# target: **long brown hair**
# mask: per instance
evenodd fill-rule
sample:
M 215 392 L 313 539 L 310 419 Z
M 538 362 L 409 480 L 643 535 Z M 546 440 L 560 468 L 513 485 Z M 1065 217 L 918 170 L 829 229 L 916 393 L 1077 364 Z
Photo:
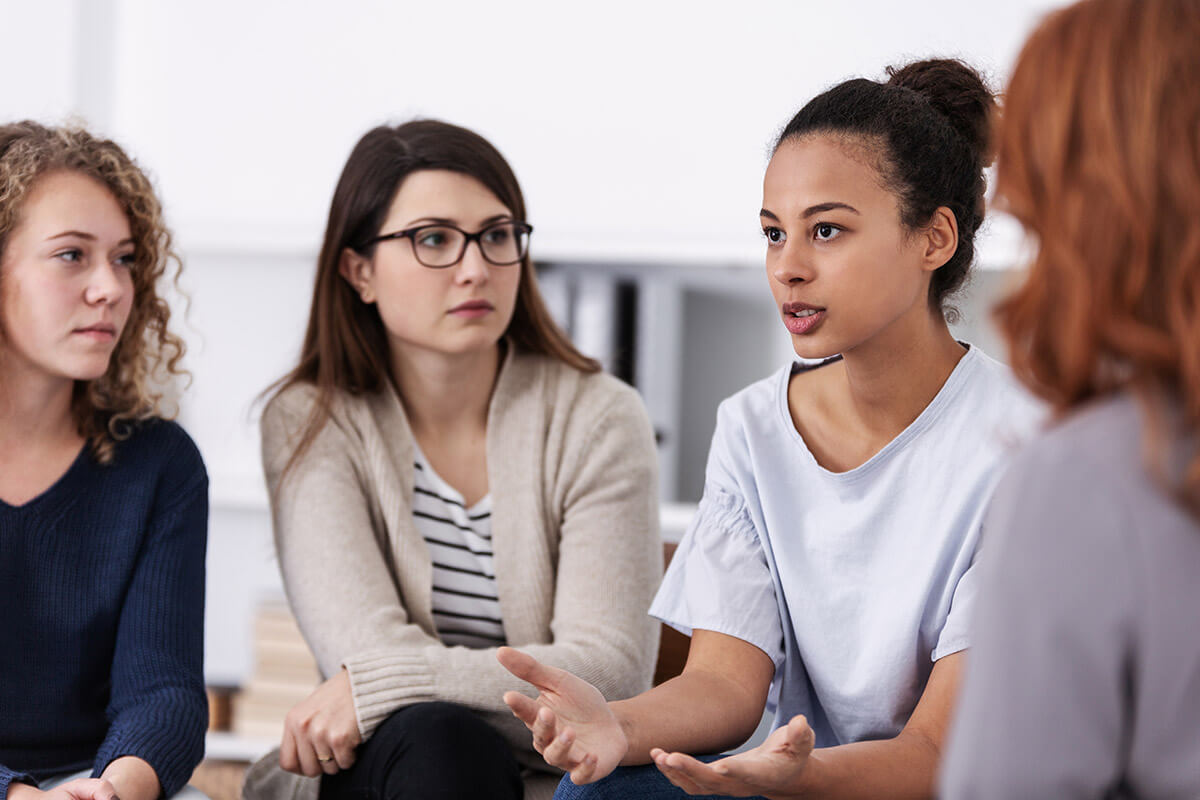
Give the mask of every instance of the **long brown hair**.
M 369 130 L 354 147 L 336 186 L 318 262 L 310 315 L 298 365 L 268 390 L 277 394 L 296 384 L 311 384 L 317 388 L 317 400 L 284 473 L 299 460 L 328 420 L 335 392 L 356 395 L 381 391 L 390 375 L 387 335 L 376 305 L 365 303 L 338 271 L 339 261 L 347 247 L 368 256 L 371 248 L 360 245 L 379 233 L 390 205 L 404 178 L 419 170 L 449 170 L 473 177 L 491 191 L 520 220 L 527 218 L 523 196 L 512 169 L 495 147 L 482 137 L 467 129 L 436 120 L 415 120 L 394 127 L 382 126 Z M 583 372 L 598 372 L 599 363 L 581 354 L 553 321 L 539 292 L 532 260 L 528 255 L 522 260 L 514 314 L 504 335 L 519 350 L 551 356 Z
M 1061 413 L 1101 396 L 1130 387 L 1150 403 L 1152 429 L 1167 430 L 1167 415 L 1156 396 L 1173 396 L 1180 400 L 1187 432 L 1200 431 L 1200 83 L 1200 3 L 1196 0 L 1085 0 L 1048 16 L 1024 46 L 1009 87 L 998 135 L 997 198 L 1037 239 L 1038 252 L 1025 285 L 999 305 L 996 314 L 1011 349 L 1012 365 L 1021 379 Z M 1200 456 L 1195 455 L 1176 493 L 1195 512 L 1200 513 Z
M 162 385 L 183 372 L 178 366 L 185 349 L 183 341 L 169 330 L 170 308 L 158 291 L 160 282 L 173 262 L 176 282 L 182 265 L 173 250 L 160 203 L 146 174 L 117 144 L 76 127 L 48 127 L 29 120 L 0 126 L 0 259 L 20 217 L 24 202 L 39 178 L 59 169 L 76 172 L 96 180 L 111 192 L 127 216 L 135 246 L 132 276 L 134 293 L 131 311 L 104 375 L 92 381 L 76 381 L 71 409 L 78 429 L 99 462 L 110 463 L 116 441 L 128 437 L 132 421 L 166 415 L 162 409 Z M 0 338 L 3 334 L 3 319 L 0 319 Z

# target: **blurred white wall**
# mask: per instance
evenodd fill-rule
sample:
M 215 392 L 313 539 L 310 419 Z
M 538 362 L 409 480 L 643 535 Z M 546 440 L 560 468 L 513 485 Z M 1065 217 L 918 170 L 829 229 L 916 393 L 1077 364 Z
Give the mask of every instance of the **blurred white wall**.
M 646 295 L 665 305 L 653 343 L 666 354 L 652 382 L 651 412 L 685 441 L 666 469 L 683 459 L 695 469 L 706 449 L 716 398 L 788 358 L 787 336 L 779 330 L 749 350 L 759 361 L 722 367 L 748 349 L 721 340 L 721 329 L 697 328 L 697 314 L 710 313 L 753 339 L 762 326 L 735 324 L 767 306 L 757 219 L 763 170 L 773 136 L 809 96 L 849 76 L 881 76 L 886 65 L 932 55 L 961 56 L 1002 84 L 1024 36 L 1054 1 L 1014 0 L 1005 3 L 769 0 L 716 3 L 619 0 L 589 5 L 546 0 L 446 2 L 227 0 L 0 0 L 6 37 L 0 52 L 0 117 L 59 121 L 74 113 L 121 142 L 155 175 L 187 266 L 183 284 L 192 304 L 178 326 L 188 341 L 193 383 L 185 396 L 183 421 L 202 448 L 214 483 L 210 565 L 208 669 L 214 680 L 235 680 L 248 670 L 246 608 L 256 594 L 275 585 L 259 468 L 253 397 L 289 367 L 298 347 L 310 291 L 313 263 L 334 182 L 353 143 L 370 126 L 425 114 L 466 125 L 489 137 L 511 161 L 527 194 L 536 257 L 562 263 L 634 265 L 644 276 L 667 275 Z M 1002 271 L 1020 260 L 1013 228 L 996 222 L 980 256 L 983 267 Z M 972 339 L 987 338 L 982 312 L 1001 277 L 984 277 L 968 303 Z M 735 288 L 739 298 L 722 304 L 724 287 Z M 707 405 L 679 410 L 692 397 Z M 702 385 L 679 389 L 685 377 Z

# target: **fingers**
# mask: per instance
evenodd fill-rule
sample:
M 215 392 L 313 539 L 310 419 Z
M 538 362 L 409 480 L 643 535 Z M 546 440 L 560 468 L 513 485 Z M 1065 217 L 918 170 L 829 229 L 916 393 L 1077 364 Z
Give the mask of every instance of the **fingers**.
M 115 787 L 107 780 L 101 779 L 92 796 L 94 800 L 119 800 Z
M 561 768 L 568 771 L 578 766 L 579 759 L 571 757 L 571 749 L 575 742 L 575 732 L 567 728 L 550 740 L 542 750 L 543 757 L 547 763 Z
M 281 744 L 279 756 L 279 763 L 281 768 L 286 771 L 299 774 L 301 773 L 300 763 L 298 755 L 295 737 L 289 727 L 285 727 L 283 737 Z
M 671 783 L 690 794 L 712 794 L 721 793 L 718 787 L 722 782 L 721 777 L 712 773 L 711 769 L 705 764 L 681 753 L 667 753 L 656 748 L 652 753 L 656 766 Z
M 560 733 L 556 716 L 550 709 L 543 706 L 538 709 L 531 731 L 533 735 L 533 742 L 535 749 L 545 757 L 546 749 Z
M 533 699 L 514 691 L 504 693 L 503 699 L 514 715 L 532 730 L 540 705 Z
M 318 761 L 318 755 L 310 742 L 303 738 L 297 740 L 297 754 L 300 765 L 300 773 L 309 777 L 317 777 L 323 773 L 322 762 Z
M 352 736 L 329 736 L 329 742 L 337 769 L 346 770 L 354 765 L 356 758 L 356 747 L 361 742 L 356 729 Z
M 76 800 L 119 800 L 115 787 L 107 780 L 86 778 L 73 780 L 63 784 L 58 788 Z
M 515 676 L 527 682 L 532 684 L 540 690 L 555 690 L 559 684 L 564 673 L 563 670 L 545 665 L 529 655 L 510 647 L 502 647 L 497 650 L 496 657 L 502 666 Z
M 789 746 L 798 753 L 805 754 L 811 752 L 815 744 L 815 734 L 804 715 L 797 715 L 790 720 L 787 726 L 787 737 Z
M 598 756 L 593 753 L 588 753 L 578 762 L 574 768 L 569 771 L 571 781 L 577 785 L 585 785 L 597 779 L 597 772 L 599 760 Z

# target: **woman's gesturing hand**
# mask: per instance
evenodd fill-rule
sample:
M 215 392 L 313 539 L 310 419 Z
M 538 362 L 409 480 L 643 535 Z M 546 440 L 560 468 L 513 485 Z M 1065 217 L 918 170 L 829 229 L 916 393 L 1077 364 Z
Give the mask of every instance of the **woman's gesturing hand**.
M 506 692 L 503 699 L 513 712 L 532 732 L 534 746 L 549 764 L 569 772 L 573 782 L 580 785 L 601 779 L 613 771 L 627 753 L 628 741 L 624 731 L 602 695 L 595 687 L 567 671 L 542 664 L 531 656 L 504 646 L 497 651 L 498 661 L 515 676 L 532 684 L 540 692 L 535 700 L 513 691 Z
M 286 716 L 284 732 L 280 750 L 280 765 L 284 770 L 312 777 L 324 774 L 335 774 L 341 769 L 348 769 L 355 761 L 355 748 L 361 742 L 348 672 L 344 668 L 334 676 L 320 685 L 308 698 L 293 708 Z
M 709 763 L 705 763 L 684 754 L 666 752 L 660 749 L 651 750 L 651 755 L 658 769 L 674 784 L 690 794 L 709 795 L 714 794 L 746 797 L 760 795 L 780 798 L 800 792 L 799 784 L 814 745 L 815 735 L 804 716 L 796 716 L 786 725 L 772 732 L 765 742 L 756 748 Z

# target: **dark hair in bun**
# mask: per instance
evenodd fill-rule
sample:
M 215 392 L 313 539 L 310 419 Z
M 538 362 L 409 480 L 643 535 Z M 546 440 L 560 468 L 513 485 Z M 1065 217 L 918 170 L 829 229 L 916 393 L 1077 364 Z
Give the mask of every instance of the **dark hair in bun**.
M 864 137 L 882 144 L 880 168 L 887 186 L 900 198 L 902 223 L 914 231 L 929 223 L 938 207 L 948 207 L 957 219 L 959 243 L 952 258 L 932 275 L 930 304 L 953 322 L 958 313 L 945 300 L 963 285 L 974 257 L 974 238 L 984 216 L 985 168 L 991 161 L 991 125 L 996 106 L 995 97 L 977 71 L 959 60 L 939 59 L 921 61 L 886 70 L 890 78 L 885 84 L 864 79 L 847 80 L 813 99 L 792 118 L 777 140 L 775 149 L 788 140 L 814 133 L 839 133 Z

